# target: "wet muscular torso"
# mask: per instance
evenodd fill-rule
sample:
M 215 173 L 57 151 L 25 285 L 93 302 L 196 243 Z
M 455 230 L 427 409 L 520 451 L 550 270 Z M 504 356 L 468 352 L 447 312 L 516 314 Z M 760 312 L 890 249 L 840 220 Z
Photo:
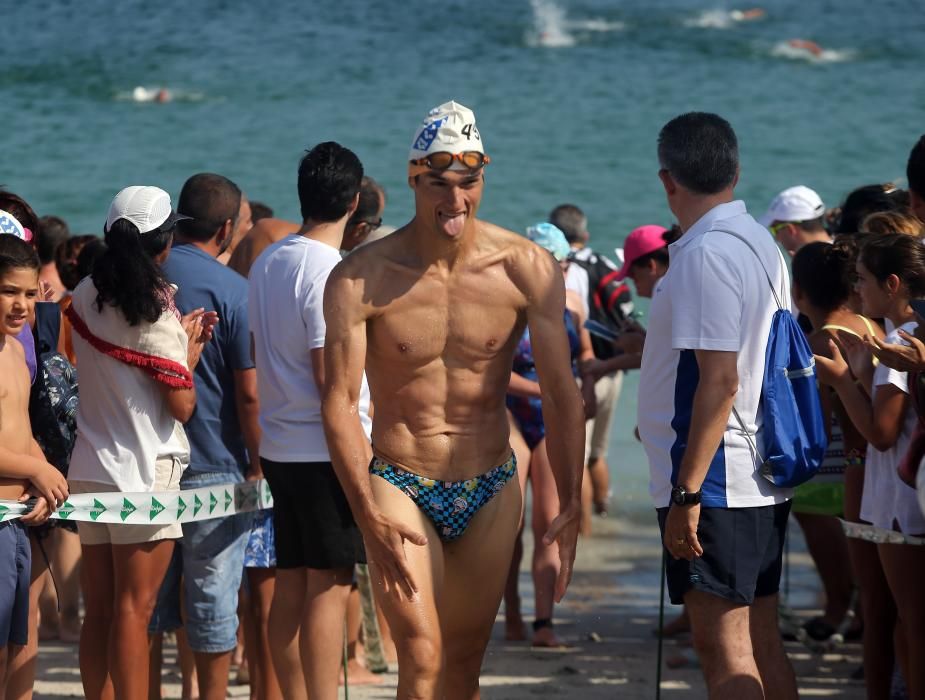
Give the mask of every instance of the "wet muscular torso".
M 526 322 L 526 299 L 516 282 L 519 246 L 510 244 L 513 235 L 480 222 L 479 244 L 451 267 L 425 264 L 403 250 L 399 233 L 384 254 L 379 274 L 369 282 L 367 302 L 374 308 L 367 322 L 367 352 L 366 369 L 374 404 L 373 449 L 381 457 L 418 474 L 450 481 L 474 477 L 505 461 L 511 452 L 504 400 L 511 370 L 513 352 Z
M 29 373 L 25 363 L 22 346 L 14 339 L 6 338 L 0 350 L 0 445 L 16 453 L 28 455 L 31 444 L 31 429 L 28 418 L 28 405 L 30 389 Z M 28 485 L 28 481 L 0 477 L 0 499 L 15 499 L 22 495 Z

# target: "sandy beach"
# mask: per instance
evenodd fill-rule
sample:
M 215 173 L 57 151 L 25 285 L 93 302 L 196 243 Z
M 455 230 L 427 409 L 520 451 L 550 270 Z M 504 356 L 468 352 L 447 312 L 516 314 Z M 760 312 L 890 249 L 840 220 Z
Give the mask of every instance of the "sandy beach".
M 512 643 L 503 641 L 503 618 L 500 614 L 482 672 L 483 698 L 494 700 L 524 700 L 540 698 L 581 698 L 589 700 L 655 698 L 657 641 L 652 631 L 657 625 L 660 555 L 654 518 L 652 526 L 641 526 L 620 518 L 595 519 L 593 535 L 580 541 L 574 578 L 565 603 L 556 609 L 556 630 L 568 647 L 561 650 L 533 650 L 528 642 Z M 786 645 L 798 673 L 801 697 L 864 698 L 863 683 L 850 680 L 850 674 L 860 666 L 860 645 L 851 643 L 830 654 L 814 655 L 796 641 Z M 76 645 L 47 642 L 41 645 L 35 698 L 83 697 L 79 677 Z M 814 597 L 812 564 L 804 553 L 790 555 L 790 598 L 802 615 L 811 616 Z M 699 669 L 689 663 L 684 668 L 662 668 L 662 697 L 706 698 Z M 348 697 L 357 700 L 394 698 L 397 675 L 392 672 L 383 675 L 383 684 L 372 687 L 350 687 Z M 173 647 L 165 649 L 164 698 L 180 698 L 180 686 Z M 692 659 L 692 653 L 683 641 L 667 640 L 664 647 L 665 660 Z M 532 612 L 532 590 L 528 568 L 521 571 L 521 593 L 526 616 Z M 229 697 L 248 697 L 248 686 L 231 686 Z M 527 539 L 524 563 L 527 567 L 532 544 Z M 665 613 L 668 620 L 677 613 L 669 604 Z

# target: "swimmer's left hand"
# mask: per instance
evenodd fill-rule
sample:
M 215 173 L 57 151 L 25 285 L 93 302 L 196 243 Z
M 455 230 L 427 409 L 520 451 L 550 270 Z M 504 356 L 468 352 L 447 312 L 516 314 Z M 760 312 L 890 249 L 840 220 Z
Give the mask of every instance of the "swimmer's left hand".
M 581 517 L 581 502 L 575 502 L 561 510 L 559 514 L 553 521 L 543 538 L 543 542 L 548 546 L 554 542 L 558 543 L 558 550 L 560 562 L 560 569 L 555 588 L 555 602 L 559 603 L 563 599 L 572 577 Z

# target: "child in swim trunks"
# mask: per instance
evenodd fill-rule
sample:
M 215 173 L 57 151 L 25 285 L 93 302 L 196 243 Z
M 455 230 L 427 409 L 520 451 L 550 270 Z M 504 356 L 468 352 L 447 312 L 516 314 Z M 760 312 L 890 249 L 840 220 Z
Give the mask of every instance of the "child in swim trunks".
M 31 567 L 30 544 L 23 526 L 39 524 L 68 496 L 67 484 L 62 474 L 46 461 L 32 435 L 28 414 L 30 379 L 23 346 L 14 338 L 25 326 L 33 310 L 38 291 L 39 260 L 32 247 L 19 237 L 12 235 L 0 235 L 0 378 L 0 505 L 9 506 L 39 496 L 31 513 L 21 519 L 0 522 L 0 687 L 4 687 L 8 657 L 26 644 L 28 635 L 29 588 Z

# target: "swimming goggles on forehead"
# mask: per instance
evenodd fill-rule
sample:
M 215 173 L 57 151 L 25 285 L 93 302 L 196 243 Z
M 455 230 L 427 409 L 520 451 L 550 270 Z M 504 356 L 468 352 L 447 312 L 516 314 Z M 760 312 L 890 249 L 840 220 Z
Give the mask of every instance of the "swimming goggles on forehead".
M 489 157 L 483 153 L 478 151 L 466 151 L 459 153 L 453 153 L 440 151 L 430 154 L 423 158 L 416 159 L 409 161 L 413 165 L 424 166 L 431 170 L 444 171 L 450 169 L 455 161 L 457 161 L 470 170 L 476 170 L 491 162 Z

